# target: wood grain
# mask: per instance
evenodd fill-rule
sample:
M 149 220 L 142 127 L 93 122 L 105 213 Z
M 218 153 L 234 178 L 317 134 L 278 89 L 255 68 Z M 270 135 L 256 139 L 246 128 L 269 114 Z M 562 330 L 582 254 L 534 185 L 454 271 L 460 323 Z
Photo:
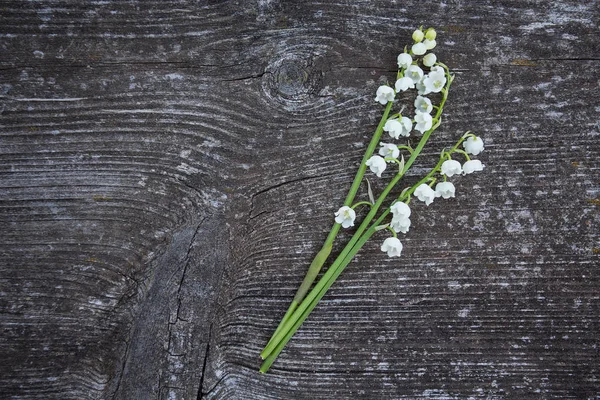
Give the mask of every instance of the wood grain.
M 500 399 L 594 399 L 600 396 L 600 234 L 600 166 L 598 2 L 573 1 L 334 1 L 216 1 L 74 2 L 50 1 L 0 1 L 0 281 L 0 397 L 10 399 Z M 457 178 L 457 199 L 415 207 L 402 259 L 387 259 L 378 249 L 379 236 L 362 250 L 293 339 L 267 376 L 258 374 L 259 354 L 279 320 L 332 222 L 332 213 L 340 206 L 383 109 L 372 101 L 377 86 L 394 78 L 395 59 L 416 25 L 440 27 L 437 55 L 457 73 L 444 123 L 406 180 L 414 183 L 441 150 L 469 129 L 485 138 L 484 173 Z M 351 236 L 343 232 L 334 252 Z

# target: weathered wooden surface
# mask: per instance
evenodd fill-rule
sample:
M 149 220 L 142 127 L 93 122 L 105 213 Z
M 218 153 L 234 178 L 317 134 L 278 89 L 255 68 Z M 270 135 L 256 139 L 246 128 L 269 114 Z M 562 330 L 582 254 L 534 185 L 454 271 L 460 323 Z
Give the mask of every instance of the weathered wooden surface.
M 600 396 L 600 245 L 599 106 L 599 7 L 596 1 L 394 1 L 290 2 L 261 0 L 257 2 L 207 1 L 122 2 L 0 1 L 0 274 L 0 397 L 14 399 L 322 399 L 477 398 L 500 399 L 559 398 L 593 399 Z M 485 173 L 457 179 L 457 199 L 413 209 L 413 223 L 402 259 L 386 259 L 374 241 L 360 253 L 266 375 L 258 374 L 258 354 L 282 315 L 345 194 L 382 109 L 372 101 L 377 85 L 393 78 L 395 56 L 419 24 L 439 26 L 439 57 L 458 73 L 443 126 L 409 180 L 414 181 L 440 149 L 469 128 L 486 139 Z

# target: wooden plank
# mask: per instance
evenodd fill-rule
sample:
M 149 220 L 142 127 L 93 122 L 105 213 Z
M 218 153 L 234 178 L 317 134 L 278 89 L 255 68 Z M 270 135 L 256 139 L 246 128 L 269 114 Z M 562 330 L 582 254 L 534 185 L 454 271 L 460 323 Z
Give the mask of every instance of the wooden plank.
M 453 398 L 594 398 L 600 395 L 598 351 L 600 332 L 598 122 L 599 10 L 596 2 L 523 1 L 461 2 L 185 2 L 0 2 L 0 224 L 3 234 L 0 244 L 0 397 L 20 399 L 114 399 Z M 395 56 L 419 24 L 439 26 L 438 56 L 457 73 L 443 125 L 406 181 L 414 183 L 441 150 L 469 128 L 486 139 L 485 173 L 456 179 L 457 199 L 413 208 L 413 224 L 401 259 L 387 259 L 378 249 L 379 236 L 362 250 L 290 343 L 268 375 L 260 375 L 258 355 L 281 316 L 332 222 L 332 213 L 339 207 L 382 110 L 372 99 L 379 83 L 393 80 Z M 343 233 L 335 251 L 350 235 Z

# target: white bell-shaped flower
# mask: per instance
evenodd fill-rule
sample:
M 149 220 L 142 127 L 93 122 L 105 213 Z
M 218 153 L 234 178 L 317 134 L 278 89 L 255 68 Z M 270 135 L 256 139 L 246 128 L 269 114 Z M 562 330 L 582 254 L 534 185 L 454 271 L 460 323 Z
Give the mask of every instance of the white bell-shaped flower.
M 411 214 L 411 210 L 407 203 L 400 201 L 395 202 L 390 208 L 391 213 L 393 214 L 394 218 L 409 218 Z
M 410 54 L 406 53 L 402 53 L 398 56 L 397 61 L 399 70 L 400 69 L 406 69 L 412 64 L 413 60 Z
M 378 88 L 376 94 L 375 101 L 379 102 L 380 104 L 385 105 L 389 102 L 394 100 L 395 96 L 395 94 L 394 89 L 388 86 L 383 85 Z
M 424 72 L 419 66 L 415 65 L 410 65 L 405 72 L 405 77 L 412 79 L 413 83 L 416 84 L 420 82 L 423 78 L 424 74 Z
M 465 150 L 468 154 L 477 155 L 481 153 L 484 149 L 484 145 L 483 140 L 479 137 L 474 137 L 470 136 L 463 142 L 463 146 Z
M 481 162 L 480 160 L 469 160 L 464 163 L 462 168 L 463 170 L 463 174 L 470 174 L 474 172 L 483 171 L 484 167 L 485 167 Z
M 409 89 L 409 88 L 413 88 L 415 87 L 415 83 L 413 81 L 410 77 L 403 77 L 399 79 L 398 79 L 395 84 L 395 88 L 397 92 L 403 92 Z
M 436 197 L 442 197 L 445 199 L 452 198 L 450 197 L 455 197 L 455 186 L 450 182 L 441 182 L 436 185 L 435 194 Z
M 420 131 L 423 135 L 423 133 L 431 128 L 433 124 L 433 120 L 430 114 L 417 111 L 416 115 L 415 116 L 415 121 L 416 123 L 415 130 Z
M 424 202 L 427 206 L 431 204 L 436 196 L 435 197 L 435 192 L 429 185 L 423 183 L 423 184 L 419 185 L 414 192 L 414 194 L 419 200 Z
M 424 45 L 427 50 L 431 50 L 436 47 L 436 41 L 435 39 L 431 40 L 429 39 L 425 39 L 423 42 Z
M 431 71 L 423 80 L 423 84 L 425 88 L 425 94 L 434 93 L 438 93 L 442 90 L 445 85 L 447 81 L 446 76 L 444 72 L 433 71 L 434 66 Z
M 427 67 L 432 67 L 437 61 L 437 56 L 433 53 L 428 53 L 430 54 L 426 54 L 423 58 L 423 65 Z
M 381 177 L 382 172 L 386 169 L 386 165 L 387 166 L 385 161 L 382 157 L 375 155 L 370 158 L 366 161 L 366 165 L 370 168 L 370 170 L 374 173 L 379 177 Z
M 402 233 L 406 234 L 408 231 L 411 225 L 411 220 L 408 218 L 398 218 L 394 217 L 391 222 L 390 226 L 394 231 L 398 233 Z
M 384 142 L 380 143 L 381 148 L 379 150 L 379 155 L 385 158 L 397 158 L 400 154 L 400 150 L 399 150 L 397 145 L 393 143 L 382 143 Z
M 405 137 L 409 136 L 410 132 L 412 129 L 412 121 L 406 117 L 402 117 L 400 120 L 396 119 L 391 119 L 387 120 L 384 126 L 383 130 L 387 132 L 392 138 L 397 139 L 401 136 Z
M 356 217 L 356 213 L 352 208 L 347 206 L 342 206 L 334 215 L 336 216 L 335 221 L 336 223 L 341 224 L 343 228 L 347 228 L 353 226 L 354 226 L 354 222 Z
M 430 113 L 433 109 L 432 103 L 431 100 L 425 97 L 421 96 L 417 96 L 417 97 L 414 102 L 415 109 L 419 112 L 426 113 Z
M 400 257 L 403 247 L 399 239 L 392 237 L 389 238 L 385 239 L 381 247 L 381 251 L 386 252 L 389 257 Z
M 414 55 L 422 55 L 426 53 L 427 49 L 426 45 L 424 43 L 420 42 L 414 44 L 411 49 Z
M 447 160 L 442 163 L 441 169 L 441 173 L 447 176 L 447 177 L 451 177 L 454 175 L 458 175 L 462 173 L 462 167 L 460 163 L 458 161 L 454 160 Z

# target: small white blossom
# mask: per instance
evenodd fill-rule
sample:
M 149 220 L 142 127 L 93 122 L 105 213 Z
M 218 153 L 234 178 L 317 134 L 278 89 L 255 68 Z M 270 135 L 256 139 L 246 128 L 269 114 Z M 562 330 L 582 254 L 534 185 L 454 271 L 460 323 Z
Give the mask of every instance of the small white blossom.
M 395 88 L 397 92 L 402 92 L 415 87 L 415 85 L 413 81 L 410 77 L 403 77 L 399 79 L 398 79 L 395 84 Z
M 427 50 L 430 50 L 436 47 L 436 42 L 434 38 L 434 40 L 426 39 L 423 42 L 423 43 Z
M 437 56 L 433 53 L 428 53 L 430 54 L 425 55 L 423 59 L 423 65 L 425 65 L 427 67 L 431 67 L 435 64 L 437 60 Z
M 452 198 L 450 197 L 455 197 L 455 189 L 454 185 L 450 182 L 441 182 L 436 185 L 435 194 L 436 197 L 442 197 L 445 199 Z
M 382 157 L 387 158 L 396 158 L 399 156 L 400 152 L 397 145 L 392 143 L 380 143 L 381 148 L 379 149 L 379 153 Z
M 409 206 L 405 203 L 401 201 L 397 201 L 399 202 L 394 203 L 390 208 L 391 213 L 393 214 L 394 218 L 409 218 L 411 214 L 411 210 Z
M 381 177 L 382 172 L 386 169 L 386 163 L 384 159 L 381 157 L 377 155 L 373 156 L 367 160 L 366 165 L 370 167 L 370 170 L 374 173 L 379 177 Z
M 413 45 L 411 49 L 414 55 L 422 55 L 426 53 L 427 49 L 425 44 L 421 42 Z
M 379 102 L 380 104 L 385 105 L 390 101 L 393 101 L 395 97 L 395 93 L 393 89 L 391 87 L 383 85 L 384 86 L 381 86 L 377 89 L 375 101 Z
M 427 206 L 431 204 L 436 196 L 435 197 L 435 192 L 429 185 L 425 184 L 422 184 L 418 186 L 414 192 L 414 194 L 419 200 L 424 202 Z
M 422 133 L 432 128 L 433 122 L 431 115 L 427 113 L 423 113 L 418 111 L 417 112 L 415 116 L 415 122 L 417 123 L 415 127 L 415 130 L 419 131 Z
M 483 171 L 484 167 L 485 167 L 481 162 L 480 160 L 470 160 L 465 162 L 462 168 L 463 170 L 463 174 L 469 174 L 474 172 Z
M 442 163 L 441 169 L 441 173 L 447 176 L 447 177 L 451 177 L 454 175 L 458 175 L 462 173 L 462 169 L 461 165 L 458 161 L 454 160 L 447 160 Z
M 414 102 L 415 109 L 419 112 L 426 113 L 430 113 L 433 109 L 433 107 L 430 99 L 426 98 L 422 96 L 417 96 L 417 97 Z
M 353 226 L 355 221 L 356 215 L 355 211 L 351 208 L 347 206 L 342 206 L 334 215 L 336 216 L 335 221 L 336 223 L 341 224 L 343 228 L 347 228 Z
M 463 144 L 463 146 L 465 150 L 468 154 L 477 155 L 483 151 L 484 149 L 484 145 L 483 140 L 479 137 L 475 137 L 469 136 Z
M 408 231 L 411 225 L 411 220 L 408 218 L 398 218 L 394 217 L 391 222 L 390 226 L 395 232 L 400 233 L 400 232 L 406 234 Z
M 402 244 L 401 244 L 400 240 L 394 237 L 393 237 L 385 239 L 385 240 L 381 246 L 381 251 L 386 252 L 389 257 L 399 257 L 403 248 Z
M 387 120 L 384 126 L 383 130 L 387 132 L 392 138 L 397 139 L 401 136 L 405 137 L 409 136 L 410 132 L 412 129 L 412 121 L 406 117 L 402 117 L 400 120 L 396 119 L 391 119 Z
M 414 84 L 415 84 L 419 83 L 422 79 L 424 75 L 423 71 L 419 66 L 415 65 L 410 65 L 405 72 L 405 77 L 411 78 Z
M 447 80 L 444 71 L 440 72 L 436 70 L 437 71 L 431 71 L 423 80 L 423 84 L 425 87 L 425 94 L 432 93 L 438 93 L 442 90 L 445 85 Z
M 414 31 L 412 35 L 413 40 L 418 43 L 422 41 L 424 37 L 424 34 L 421 29 L 418 29 Z
M 413 61 L 411 55 L 407 53 L 403 53 L 399 55 L 398 56 L 397 60 L 398 66 L 398 68 L 403 69 L 401 68 L 405 69 L 407 68 L 411 65 Z

